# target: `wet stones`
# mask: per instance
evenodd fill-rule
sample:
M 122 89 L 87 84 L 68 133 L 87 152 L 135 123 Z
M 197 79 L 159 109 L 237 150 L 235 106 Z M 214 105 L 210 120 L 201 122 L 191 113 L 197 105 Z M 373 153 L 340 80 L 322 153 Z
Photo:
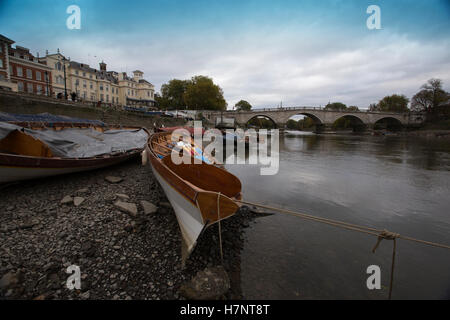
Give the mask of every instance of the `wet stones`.
M 10 272 L 6 274 L 0 279 L 0 290 L 4 290 L 11 289 L 15 287 L 21 282 L 22 276 L 20 272 L 15 273 L 11 272 Z
M 141 206 L 143 209 L 145 214 L 148 215 L 152 214 L 156 212 L 157 212 L 158 208 L 153 204 L 147 201 L 143 200 L 141 201 L 140 202 Z
M 122 177 L 112 176 L 107 176 L 106 175 L 105 180 L 108 182 L 112 184 L 116 184 L 122 182 L 123 180 L 123 178 Z
M 69 204 L 73 202 L 73 198 L 69 195 L 65 196 L 60 202 L 62 204 Z
M 119 193 L 116 193 L 115 195 L 117 199 L 124 201 L 128 200 L 131 198 L 128 195 Z
M 82 197 L 75 197 L 73 200 L 74 205 L 77 207 L 81 205 L 84 201 L 85 199 Z
M 38 184 L 32 181 L 1 190 L 0 199 L 0 250 L 0 279 L 7 274 L 0 290 L 0 299 L 113 299 L 182 299 L 180 285 L 195 276 L 198 271 L 220 263 L 217 232 L 216 228 L 207 229 L 197 247 L 188 260 L 185 269 L 181 269 L 181 234 L 173 209 L 148 167 L 141 167 L 140 163 L 128 162 L 121 165 L 87 173 L 73 174 L 69 180 L 64 176 L 43 180 Z M 239 265 L 239 254 L 242 243 L 240 234 L 243 229 L 242 221 L 252 216 L 239 214 L 222 222 L 225 270 L 229 273 L 231 288 L 226 294 L 227 298 L 240 297 L 239 276 L 233 278 L 233 268 Z M 65 282 L 70 275 L 65 272 L 69 265 L 78 265 L 81 270 L 81 290 L 67 290 Z M 105 176 L 118 176 L 124 179 L 122 183 L 112 184 L 105 181 Z M 113 204 L 117 201 L 131 204 L 121 209 Z M 76 197 L 86 198 L 77 208 L 74 202 Z M 15 277 L 17 272 L 23 273 L 23 281 L 20 275 Z M 197 297 L 209 297 L 198 292 Z M 67 202 L 60 204 L 65 197 Z M 29 229 L 20 229 L 21 225 Z M 120 171 L 126 172 L 123 177 Z
M 114 204 L 118 209 L 124 212 L 129 214 L 134 217 L 137 216 L 137 212 L 138 212 L 136 204 L 126 202 L 119 200 L 114 203 Z
M 180 288 L 180 292 L 184 297 L 188 299 L 199 300 L 215 300 L 219 299 L 225 295 L 230 288 L 230 281 L 227 273 L 223 267 L 220 266 L 218 267 L 207 268 L 202 271 L 199 271 L 196 275 L 192 280 L 185 284 Z

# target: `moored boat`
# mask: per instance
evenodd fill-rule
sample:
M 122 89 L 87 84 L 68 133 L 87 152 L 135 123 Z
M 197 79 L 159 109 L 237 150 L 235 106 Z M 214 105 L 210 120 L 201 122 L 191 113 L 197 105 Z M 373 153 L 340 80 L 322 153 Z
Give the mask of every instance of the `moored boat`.
M 222 220 L 233 216 L 240 207 L 236 200 L 242 200 L 241 185 L 240 180 L 232 174 L 220 167 L 214 164 L 214 160 L 206 157 L 193 143 L 185 143 L 172 138 L 173 132 L 161 132 L 151 135 L 148 145 L 143 155 L 144 163 L 148 159 L 151 164 L 153 172 L 163 189 L 175 212 L 180 228 L 182 236 L 182 258 L 183 264 L 195 247 L 198 237 L 208 227 Z M 187 152 L 191 157 L 191 164 L 176 164 L 172 161 L 171 154 L 173 152 Z M 194 164 L 193 157 L 199 157 L 204 160 L 199 164 Z
M 0 122 L 0 183 L 5 183 L 96 169 L 119 163 L 139 155 L 146 145 L 149 135 L 145 129 L 132 127 L 118 127 L 99 125 L 88 123 L 54 122 L 50 123 L 42 122 Z

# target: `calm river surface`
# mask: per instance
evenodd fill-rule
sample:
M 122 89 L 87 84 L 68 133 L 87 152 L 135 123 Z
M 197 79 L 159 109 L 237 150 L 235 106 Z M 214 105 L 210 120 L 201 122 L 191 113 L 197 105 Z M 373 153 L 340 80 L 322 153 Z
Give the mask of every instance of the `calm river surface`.
M 345 135 L 307 135 L 293 132 L 280 137 L 280 170 L 276 176 L 260 176 L 258 166 L 230 165 L 226 167 L 242 180 L 245 200 L 302 211 L 315 215 L 388 230 L 421 239 L 450 244 L 450 140 L 396 137 L 392 136 L 384 137 Z M 376 242 L 375 237 L 303 220 L 298 218 L 278 214 L 256 219 L 246 231 L 246 241 L 242 256 L 241 273 L 242 289 L 246 299 L 382 299 L 387 297 L 392 249 L 392 241 L 383 240 L 375 254 L 370 251 Z M 398 240 L 393 299 L 450 299 L 450 251 Z M 369 265 L 381 266 L 382 289 L 370 291 L 366 286 L 367 275 L 366 270 Z

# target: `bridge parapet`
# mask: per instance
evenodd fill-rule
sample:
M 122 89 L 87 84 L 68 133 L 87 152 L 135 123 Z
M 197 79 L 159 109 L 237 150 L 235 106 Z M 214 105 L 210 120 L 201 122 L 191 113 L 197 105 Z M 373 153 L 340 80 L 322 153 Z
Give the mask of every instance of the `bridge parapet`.
M 385 118 L 392 118 L 398 120 L 401 124 L 405 126 L 413 124 L 422 124 L 425 118 L 423 114 L 414 112 L 402 113 L 375 111 L 364 110 L 352 111 L 340 110 L 342 111 L 326 110 L 321 107 L 284 107 L 282 108 L 270 108 L 256 109 L 249 111 L 225 111 L 223 112 L 211 111 L 203 113 L 207 118 L 215 123 L 216 119 L 221 117 L 228 118 L 234 118 L 237 124 L 245 125 L 250 120 L 255 117 L 265 117 L 273 121 L 279 127 L 283 127 L 286 122 L 293 116 L 298 115 L 304 115 L 312 118 L 317 125 L 332 125 L 338 119 L 342 117 L 349 117 L 358 119 L 367 126 L 372 125 Z

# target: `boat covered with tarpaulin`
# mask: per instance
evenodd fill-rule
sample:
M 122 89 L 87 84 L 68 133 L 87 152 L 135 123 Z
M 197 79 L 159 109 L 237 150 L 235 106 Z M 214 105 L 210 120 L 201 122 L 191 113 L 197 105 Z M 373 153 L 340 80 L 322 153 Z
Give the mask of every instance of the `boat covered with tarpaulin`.
M 149 132 L 145 128 L 110 126 L 94 123 L 63 121 L 60 117 L 54 121 L 48 121 L 31 122 L 16 118 L 15 121 L 0 121 L 0 183 L 11 182 L 30 179 L 95 169 L 119 163 L 140 154 L 146 145 L 149 137 Z

